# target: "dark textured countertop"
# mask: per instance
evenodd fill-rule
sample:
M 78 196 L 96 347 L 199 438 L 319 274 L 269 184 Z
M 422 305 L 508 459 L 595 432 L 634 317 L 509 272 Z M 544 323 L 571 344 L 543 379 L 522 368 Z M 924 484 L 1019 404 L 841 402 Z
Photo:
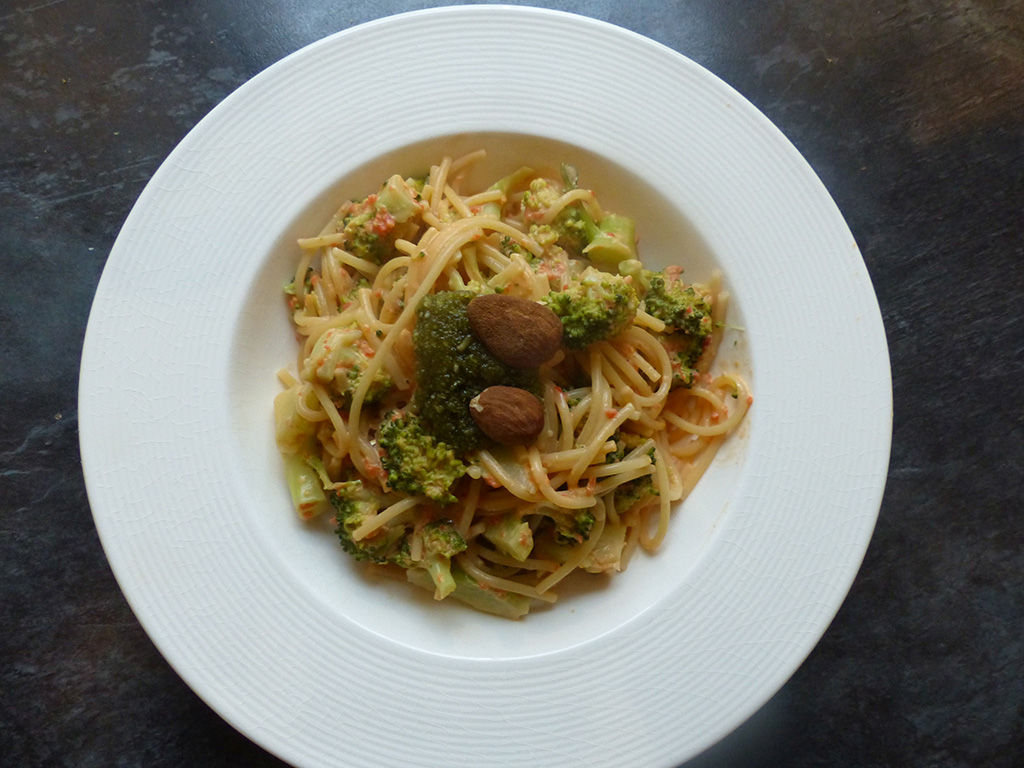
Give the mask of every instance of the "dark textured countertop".
M 632 3 L 564 2 L 553 6 L 610 21 L 666 43 L 716 73 L 760 108 L 804 154 L 837 202 L 862 250 L 877 292 L 890 346 L 895 406 L 891 467 L 876 532 L 850 595 L 816 649 L 779 693 L 734 734 L 693 762 L 693 766 L 1024 766 L 1024 574 L 1022 376 L 1024 281 L 1024 3 L 995 0 L 841 0 L 834 2 L 707 0 L 668 3 L 638 0 Z M 108 2 L 16 0 L 0 7 L 0 520 L 0 579 L 0 763 L 4 766 L 268 766 L 281 764 L 222 721 L 170 669 L 137 623 L 111 574 L 90 515 L 78 452 L 76 385 L 84 328 L 96 284 L 120 226 L 149 177 L 188 130 L 235 87 L 283 56 L 318 38 L 376 16 L 433 5 L 421 2 L 281 2 L 244 5 L 225 0 Z

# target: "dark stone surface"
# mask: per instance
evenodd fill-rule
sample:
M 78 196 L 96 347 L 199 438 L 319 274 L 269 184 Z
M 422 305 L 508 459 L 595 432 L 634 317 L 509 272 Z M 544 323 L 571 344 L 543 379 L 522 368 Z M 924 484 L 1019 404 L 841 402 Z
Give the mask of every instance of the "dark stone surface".
M 819 645 L 785 687 L 741 729 L 693 762 L 693 766 L 1024 766 L 1024 536 L 1022 532 L 1022 387 L 1024 266 L 1024 4 L 994 0 L 841 0 L 829 3 L 782 1 L 639 2 L 565 2 L 553 6 L 608 20 L 664 42 L 714 71 L 758 106 L 802 151 L 837 201 L 862 249 L 879 297 L 891 351 L 895 404 L 892 460 L 878 528 L 852 591 Z M 0 310 L 0 627 L 0 764 L 7 766 L 277 766 L 279 762 L 230 728 L 179 680 L 139 627 L 109 571 L 88 509 L 77 446 L 76 381 L 84 328 L 96 282 L 120 226 L 149 177 L 184 134 L 216 103 L 252 75 L 309 41 L 367 19 L 434 3 L 279 2 L 243 5 L 225 0 L 105 2 L 7 2 L 0 10 Z

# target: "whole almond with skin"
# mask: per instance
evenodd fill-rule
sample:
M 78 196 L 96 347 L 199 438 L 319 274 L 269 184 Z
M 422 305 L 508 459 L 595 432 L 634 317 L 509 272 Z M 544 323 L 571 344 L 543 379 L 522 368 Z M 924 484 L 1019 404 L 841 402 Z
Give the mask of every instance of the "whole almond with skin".
M 489 387 L 472 399 L 469 405 L 471 416 L 484 434 L 493 440 L 504 445 L 522 445 L 532 442 L 543 428 L 544 418 L 543 406 L 540 400 L 529 391 L 509 386 L 497 385 Z
M 558 316 L 546 306 L 524 298 L 501 294 L 486 294 L 474 298 L 468 305 L 467 312 L 473 332 L 496 358 L 507 365 L 517 368 L 536 368 L 551 358 L 561 345 L 563 326 Z

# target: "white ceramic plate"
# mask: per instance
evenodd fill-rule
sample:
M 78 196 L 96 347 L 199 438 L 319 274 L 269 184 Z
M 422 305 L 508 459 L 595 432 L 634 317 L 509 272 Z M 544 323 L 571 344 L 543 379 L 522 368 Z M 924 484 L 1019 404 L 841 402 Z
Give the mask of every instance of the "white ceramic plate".
M 857 246 L 830 197 L 794 147 L 744 99 L 697 64 L 648 39 L 593 20 L 536 9 L 470 6 L 412 13 L 364 25 L 315 43 L 269 68 L 225 100 L 184 139 L 147 185 L 110 254 L 89 320 L 80 379 L 81 450 L 92 509 L 107 555 L 132 608 L 162 653 L 195 691 L 236 728 L 284 759 L 301 766 L 409 765 L 642 766 L 678 764 L 724 736 L 766 701 L 797 668 L 833 618 L 860 564 L 877 516 L 888 460 L 892 401 L 887 351 L 877 303 Z M 364 194 L 392 172 L 415 173 L 439 157 L 482 146 L 491 151 L 484 175 L 528 163 L 572 161 L 608 208 L 636 216 L 644 258 L 659 266 L 683 261 L 692 280 L 720 267 L 735 300 L 730 321 L 746 330 L 733 333 L 721 364 L 744 372 L 756 395 L 748 420 L 676 515 L 668 539 L 658 555 L 636 557 L 625 575 L 566 592 L 555 607 L 514 623 L 433 601 L 399 581 L 372 578 L 346 558 L 328 532 L 301 524 L 291 514 L 271 431 L 276 369 L 294 359 L 293 339 L 279 291 L 295 257 L 294 237 L 316 230 L 341 198 Z

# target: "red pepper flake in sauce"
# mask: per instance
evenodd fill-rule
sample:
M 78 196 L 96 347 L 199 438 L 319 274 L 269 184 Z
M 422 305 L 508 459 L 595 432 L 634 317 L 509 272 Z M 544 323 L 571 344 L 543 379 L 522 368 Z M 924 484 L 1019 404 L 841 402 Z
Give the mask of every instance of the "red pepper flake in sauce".
M 370 223 L 370 228 L 373 233 L 379 235 L 385 235 L 393 229 L 396 223 L 394 217 L 385 209 L 379 209 Z
M 364 473 L 369 479 L 382 480 L 386 478 L 386 474 L 381 464 L 368 458 L 364 458 Z

